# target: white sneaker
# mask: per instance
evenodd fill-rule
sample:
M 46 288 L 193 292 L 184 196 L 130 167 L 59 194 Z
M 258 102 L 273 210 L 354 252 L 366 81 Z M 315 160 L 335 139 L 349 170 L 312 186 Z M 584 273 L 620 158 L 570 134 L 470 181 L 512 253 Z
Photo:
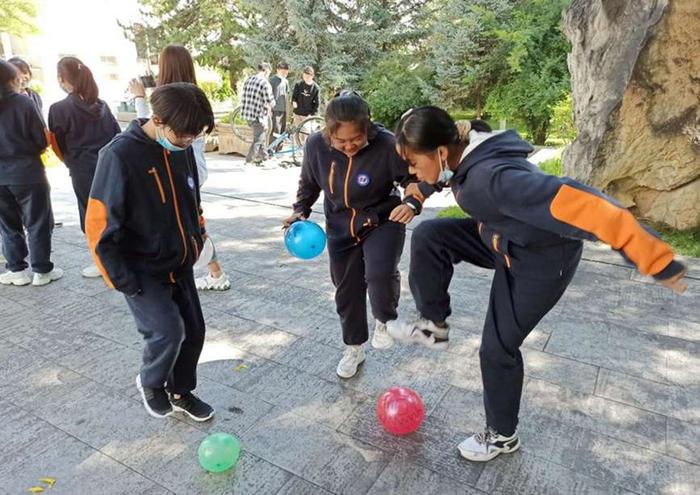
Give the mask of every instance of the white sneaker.
M 23 270 L 15 272 L 8 271 L 0 275 L 0 284 L 7 285 L 24 286 L 30 284 L 32 280 L 30 275 L 28 269 Z
M 396 340 L 408 343 L 418 343 L 430 348 L 438 350 L 446 350 L 449 346 L 449 325 L 443 328 L 436 325 L 431 321 L 424 318 L 420 318 L 414 322 L 402 322 L 395 320 L 387 322 L 387 328 L 388 334 Z
M 196 279 L 195 282 L 196 288 L 199 290 L 213 290 L 222 291 L 230 289 L 230 282 L 228 277 L 226 273 L 222 272 L 222 273 L 219 277 L 215 277 L 210 274 L 201 277 Z
M 461 442 L 458 447 L 461 456 L 468 460 L 478 462 L 486 462 L 496 457 L 502 453 L 511 453 L 517 451 L 520 447 L 520 442 L 516 432 L 511 437 L 504 437 L 488 426 L 484 432 L 475 434 Z
M 101 277 L 101 274 L 98 267 L 94 264 L 84 268 L 81 272 L 83 277 L 88 278 L 96 278 Z
M 337 374 L 342 378 L 350 378 L 356 374 L 359 366 L 365 359 L 365 353 L 362 345 L 346 346 L 346 349 L 337 367 Z
M 38 273 L 34 273 L 32 284 L 34 286 L 43 286 L 48 284 L 53 281 L 60 279 L 63 275 L 63 270 L 59 268 L 54 268 L 51 272 L 43 274 Z
M 372 347 L 376 349 L 387 349 L 393 346 L 394 340 L 391 336 L 387 331 L 387 324 L 376 320 L 375 327 L 371 343 Z

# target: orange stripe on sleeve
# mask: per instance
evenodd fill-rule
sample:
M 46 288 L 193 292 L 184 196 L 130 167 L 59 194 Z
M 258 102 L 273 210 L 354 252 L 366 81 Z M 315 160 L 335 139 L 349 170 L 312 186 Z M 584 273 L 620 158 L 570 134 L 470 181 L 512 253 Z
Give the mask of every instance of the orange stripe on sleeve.
M 623 251 L 629 259 L 634 262 L 641 274 L 652 275 L 659 273 L 673 261 L 673 252 L 669 246 L 643 229 L 630 212 L 588 192 L 563 184 L 550 205 L 550 211 L 555 219 L 591 233 L 615 249 Z
M 85 229 L 89 248 L 97 266 L 106 284 L 113 290 L 114 286 L 96 250 L 96 248 L 107 225 L 107 209 L 104 203 L 91 197 L 89 198 L 86 213 Z
M 59 147 L 56 138 L 55 134 L 48 129 L 45 129 L 45 133 L 47 141 L 53 151 L 60 160 L 63 161 L 63 157 L 62 152 Z

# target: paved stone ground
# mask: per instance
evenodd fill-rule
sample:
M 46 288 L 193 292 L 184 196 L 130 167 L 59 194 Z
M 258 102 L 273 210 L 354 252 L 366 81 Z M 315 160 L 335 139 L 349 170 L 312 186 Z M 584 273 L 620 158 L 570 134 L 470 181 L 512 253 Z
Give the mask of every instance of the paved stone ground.
M 43 288 L 0 288 L 0 494 L 25 493 L 45 476 L 57 480 L 50 494 L 453 494 L 497 494 L 700 493 L 700 262 L 691 260 L 690 292 L 680 298 L 652 284 L 621 264 L 618 256 L 596 246 L 589 247 L 574 282 L 559 305 L 541 323 L 525 343 L 526 379 L 521 421 L 522 451 L 484 465 L 468 463 L 458 456 L 456 444 L 484 424 L 478 356 L 480 331 L 488 296 L 490 273 L 470 266 L 459 266 L 451 289 L 455 306 L 453 347 L 445 354 L 401 345 L 380 353 L 369 348 L 365 365 L 357 377 L 343 382 L 333 373 L 342 348 L 326 258 L 304 263 L 284 254 L 279 224 L 294 192 L 298 170 L 246 170 L 239 161 L 211 155 L 212 172 L 205 196 L 209 227 L 234 287 L 229 292 L 201 295 L 209 332 L 200 365 L 199 394 L 217 406 L 217 417 L 210 424 L 196 424 L 180 417 L 156 420 L 145 414 L 132 384 L 139 365 L 141 342 L 121 295 L 107 290 L 100 280 L 81 280 L 79 270 L 89 259 L 78 228 L 75 203 L 64 170 L 51 170 L 56 216 L 65 225 L 54 232 L 54 260 L 67 271 L 63 280 Z M 418 433 L 401 439 L 383 433 L 372 412 L 377 394 L 394 384 L 412 387 L 424 397 L 428 416 Z M 235 471 L 213 475 L 199 469 L 195 450 L 208 432 L 227 431 L 241 438 L 244 452 Z M 403 259 L 402 315 L 409 316 L 413 308 L 406 281 L 408 255 Z M 434 197 L 433 207 L 450 200 Z

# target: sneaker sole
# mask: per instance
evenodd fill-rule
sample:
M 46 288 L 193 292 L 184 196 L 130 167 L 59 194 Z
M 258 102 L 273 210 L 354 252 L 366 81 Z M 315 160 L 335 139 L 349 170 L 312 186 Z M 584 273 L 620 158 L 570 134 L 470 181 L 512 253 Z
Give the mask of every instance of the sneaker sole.
M 22 282 L 13 281 L 7 282 L 0 282 L 0 284 L 4 285 L 21 286 L 25 286 L 30 284 L 33 282 L 30 280 L 26 282 L 22 281 Z
M 365 359 L 363 357 L 362 361 L 359 362 L 355 371 L 353 374 L 347 376 L 340 374 L 340 373 L 337 369 L 336 372 L 337 376 L 341 377 L 339 378 L 347 379 L 351 378 L 355 376 L 359 370 L 360 366 L 364 363 Z
M 39 283 L 37 283 L 34 281 L 31 282 L 33 286 L 39 287 L 40 286 L 44 286 L 50 284 L 50 283 L 61 279 L 63 277 L 59 277 L 55 278 L 51 278 L 45 281 L 43 281 Z
M 136 380 L 136 385 L 142 399 L 143 405 L 150 416 L 160 419 L 166 418 L 173 414 L 172 410 L 164 415 L 157 413 L 151 409 L 146 400 L 140 380 L 140 376 L 138 374 Z
M 519 441 L 513 448 L 507 449 L 498 450 L 494 452 L 490 455 L 486 457 L 470 457 L 469 453 L 466 453 L 458 447 L 461 456 L 466 459 L 473 462 L 487 462 L 493 459 L 502 454 L 510 454 L 515 452 L 519 450 L 521 442 Z
M 188 417 L 197 422 L 205 422 L 212 419 L 215 415 L 215 411 L 211 411 L 213 412 L 208 416 L 204 418 L 198 417 L 192 414 L 188 411 L 183 408 L 173 405 L 173 411 L 177 412 L 181 412 L 187 415 Z

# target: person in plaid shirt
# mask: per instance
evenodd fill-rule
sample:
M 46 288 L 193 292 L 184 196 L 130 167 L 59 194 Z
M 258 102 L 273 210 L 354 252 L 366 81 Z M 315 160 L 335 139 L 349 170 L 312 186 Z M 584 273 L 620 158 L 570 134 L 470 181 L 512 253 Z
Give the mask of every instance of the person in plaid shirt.
M 246 157 L 246 164 L 253 162 L 258 165 L 268 158 L 265 144 L 268 131 L 268 117 L 275 102 L 271 85 L 268 80 L 271 70 L 270 64 L 263 62 L 258 65 L 258 73 L 248 78 L 244 84 L 241 105 L 241 117 L 246 120 L 253 131 L 253 141 Z

